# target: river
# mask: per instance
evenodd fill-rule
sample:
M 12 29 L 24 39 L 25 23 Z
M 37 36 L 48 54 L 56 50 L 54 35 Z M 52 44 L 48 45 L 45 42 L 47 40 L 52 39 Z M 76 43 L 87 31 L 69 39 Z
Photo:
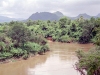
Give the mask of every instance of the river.
M 85 44 L 69 43 L 61 43 L 48 41 L 48 45 L 49 45 L 51 51 L 48 52 L 44 55 L 37 55 L 33 57 L 29 58 L 27 59 L 29 60 L 22 60 L 14 62 L 6 63 L 4 64 L 0 64 L 0 75 L 80 75 L 73 67 L 73 66 L 78 59 L 77 58 L 75 54 L 75 51 L 79 49 L 82 49 L 86 51 L 92 47 L 94 45 L 92 44 Z

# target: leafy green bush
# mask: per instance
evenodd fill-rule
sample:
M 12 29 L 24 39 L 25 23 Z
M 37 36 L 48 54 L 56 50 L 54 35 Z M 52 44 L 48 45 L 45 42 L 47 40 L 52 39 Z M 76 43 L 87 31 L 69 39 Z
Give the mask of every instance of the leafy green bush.
M 91 36 L 88 30 L 84 29 L 84 30 L 79 38 L 79 43 L 84 43 L 82 44 L 86 43 L 89 43 L 91 38 Z
M 24 46 L 26 51 L 27 50 L 29 52 L 35 52 L 33 53 L 38 52 L 41 50 L 41 46 L 39 44 L 30 42 L 27 42 Z
M 23 25 L 23 23 L 16 23 L 14 26 L 12 26 L 12 28 L 8 31 L 7 35 L 10 37 L 13 41 L 16 41 L 16 48 L 21 46 L 20 45 L 23 46 L 25 42 L 29 41 L 31 35 L 31 31 Z M 21 25 L 22 24 L 22 25 Z
M 28 58 L 28 54 L 25 54 L 21 57 L 26 60 Z
M 60 36 L 54 36 L 56 35 L 52 36 L 53 41 L 58 41 L 59 37 Z
M 41 51 L 46 52 L 48 49 L 49 51 L 49 49 L 48 45 L 43 45 L 41 49 Z
M 100 73 L 100 49 L 98 50 L 90 50 L 90 51 L 86 53 L 86 52 L 79 51 L 78 50 L 77 55 L 79 59 L 79 63 L 76 64 L 76 67 L 78 71 L 85 75 L 84 71 L 82 70 L 86 70 L 87 74 L 88 75 L 96 75 L 94 74 L 99 75 Z
M 6 47 L 6 44 L 4 42 L 0 42 L 0 50 L 4 51 Z
M 95 40 L 94 43 L 99 46 L 100 46 L 100 30 L 99 33 L 95 36 Z
M 14 57 L 19 57 L 23 55 L 24 53 L 24 51 L 20 48 L 13 48 L 9 51 L 13 54 Z
M 33 34 L 30 39 L 31 42 L 33 42 L 37 43 L 41 45 L 45 45 L 47 42 L 45 38 L 41 35 L 35 35 Z
M 66 36 L 61 36 L 59 39 L 60 42 L 67 42 L 67 43 L 71 42 L 71 38 L 69 36 L 65 35 Z
M 10 58 L 14 55 L 9 52 L 3 52 L 1 53 L 0 54 L 0 60 L 2 60 Z

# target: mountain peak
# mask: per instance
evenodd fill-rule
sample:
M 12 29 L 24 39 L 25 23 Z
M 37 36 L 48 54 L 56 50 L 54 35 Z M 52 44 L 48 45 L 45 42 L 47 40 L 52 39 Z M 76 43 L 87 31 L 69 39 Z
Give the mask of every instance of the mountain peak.
M 38 13 L 35 13 L 31 15 L 28 19 L 35 20 L 52 20 L 50 21 L 54 20 L 58 20 L 59 18 L 60 17 L 56 15 L 56 14 L 48 12 L 42 12 Z
M 63 14 L 59 11 L 55 11 L 57 12 L 53 12 L 56 13 Z
M 79 16 L 90 16 L 88 14 L 84 13 L 82 14 L 77 15 Z
M 81 14 L 80 14 L 76 17 L 79 18 L 82 16 L 86 19 L 92 18 L 91 17 L 91 16 L 85 13 Z
M 60 17 L 64 16 L 60 11 L 57 11 L 53 13 Z
M 96 16 L 100 17 L 100 13 Z

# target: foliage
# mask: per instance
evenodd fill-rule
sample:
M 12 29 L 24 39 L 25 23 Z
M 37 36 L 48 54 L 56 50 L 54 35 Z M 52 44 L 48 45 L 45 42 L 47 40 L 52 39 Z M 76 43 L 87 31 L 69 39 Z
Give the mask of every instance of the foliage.
M 0 42 L 0 51 L 6 50 L 5 49 L 6 46 L 4 42 Z
M 27 53 L 23 55 L 23 59 L 25 59 L 25 61 L 28 57 L 28 54 Z
M 26 26 L 20 25 L 14 25 L 10 30 L 9 29 L 8 36 L 12 38 L 13 41 L 15 41 L 16 47 L 20 47 L 18 46 L 24 45 L 25 42 L 28 41 L 31 34 L 31 32 L 26 28 L 24 27 Z M 20 44 L 21 44 L 22 45 L 20 45 Z
M 20 48 L 13 48 L 9 51 L 13 54 L 14 57 L 19 57 L 23 55 L 24 53 L 22 49 Z
M 41 45 L 45 45 L 47 42 L 45 38 L 41 35 L 38 35 L 32 34 L 30 38 L 30 41 L 33 42 L 37 43 Z
M 100 49 L 98 50 L 94 51 L 96 50 L 91 50 L 87 53 L 81 52 L 83 51 L 78 51 L 77 53 L 79 60 L 79 62 L 80 63 L 76 64 L 80 66 L 76 66 L 78 70 L 82 73 L 83 72 L 84 72 L 85 69 L 87 71 L 87 75 L 95 75 L 93 74 L 98 75 L 100 74 Z M 83 74 L 85 75 L 85 73 Z M 80 71 L 80 70 L 81 70 L 81 71 Z
M 47 44 L 45 46 L 44 44 L 41 48 L 41 51 L 45 53 L 45 52 L 49 50 L 49 48 Z
M 96 30 L 96 36 L 92 39 L 96 46 L 97 47 L 93 49 L 88 52 L 77 51 L 77 56 L 79 59 L 79 61 L 76 65 L 77 70 L 82 74 L 85 75 L 84 71 L 84 70 L 88 73 L 86 75 L 99 75 L 100 73 L 100 27 L 96 28 L 95 32 Z
M 4 60 L 12 57 L 14 55 L 9 52 L 1 52 L 0 55 L 0 60 Z
M 100 27 L 98 28 L 97 29 L 97 34 L 96 34 L 94 43 L 99 46 L 100 46 Z
M 28 42 L 23 46 L 25 46 L 25 50 L 27 50 L 29 52 L 39 52 L 41 50 L 41 46 L 39 44 L 30 42 Z
M 70 43 L 71 41 L 71 40 L 68 35 L 64 35 L 66 36 L 61 36 L 59 39 L 59 41 L 64 42 Z
M 7 27 L 5 24 L 5 26 L 1 26 L 2 30 L 2 32 L 0 34 L 0 59 L 3 60 L 14 57 L 17 58 L 22 57 L 23 59 L 27 59 L 28 57 L 31 53 L 35 54 L 36 52 L 40 52 L 49 48 L 46 46 L 45 46 L 47 42 L 45 38 L 41 35 L 39 33 L 35 33 L 37 29 L 39 26 L 36 26 L 36 28 L 33 27 L 33 29 L 31 28 L 30 30 L 30 26 L 37 25 L 37 24 L 41 24 L 41 21 L 34 21 L 34 22 L 30 20 L 26 23 L 24 23 L 16 21 L 15 22 L 13 21 L 9 23 L 7 23 Z
M 88 19 L 84 19 L 82 16 L 79 18 L 74 20 L 68 19 L 70 18 L 64 17 L 61 18 L 57 21 L 49 21 L 51 20 L 46 21 L 42 21 L 38 20 L 36 21 L 28 20 L 25 22 L 12 21 L 8 23 L 4 23 L 0 24 L 0 53 L 6 52 L 7 53 L 12 53 L 14 57 L 15 56 L 18 57 L 22 57 L 26 59 L 30 54 L 31 53 L 35 54 L 37 52 L 44 52 L 48 50 L 47 42 L 46 38 L 51 38 L 51 40 L 60 42 L 64 42 L 69 43 L 75 41 L 81 43 L 90 43 L 91 41 L 95 44 L 100 46 L 100 18 L 93 18 L 86 20 Z

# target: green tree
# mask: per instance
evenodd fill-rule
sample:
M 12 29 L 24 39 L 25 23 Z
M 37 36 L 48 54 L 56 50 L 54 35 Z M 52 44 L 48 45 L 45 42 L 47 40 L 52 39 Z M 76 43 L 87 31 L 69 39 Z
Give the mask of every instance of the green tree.
M 12 38 L 13 42 L 14 42 L 16 47 L 23 46 L 24 46 L 24 43 L 28 41 L 30 39 L 31 33 L 29 29 L 22 25 L 15 25 L 9 30 L 8 35 L 8 36 Z
M 79 62 L 76 64 L 76 68 L 81 74 L 86 75 L 99 75 L 100 73 L 100 28 L 97 28 L 97 33 L 95 37 L 95 43 L 97 46 L 96 47 L 92 49 L 87 52 L 79 51 L 77 51 L 77 57 L 79 58 Z M 84 69 L 87 73 L 88 74 L 85 74 Z
M 60 28 L 65 28 L 67 23 L 67 18 L 66 17 L 62 17 L 59 21 Z

